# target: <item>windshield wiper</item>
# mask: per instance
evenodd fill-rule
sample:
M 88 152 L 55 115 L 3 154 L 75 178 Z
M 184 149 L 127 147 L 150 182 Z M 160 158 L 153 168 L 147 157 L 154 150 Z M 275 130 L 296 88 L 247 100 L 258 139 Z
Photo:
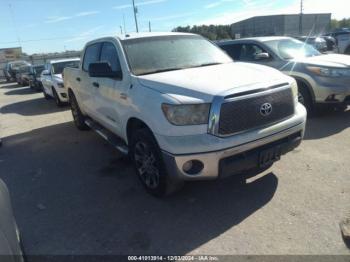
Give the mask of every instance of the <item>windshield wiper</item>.
M 153 71 L 143 73 L 139 74 L 139 76 L 151 74 L 161 73 L 164 72 L 173 71 L 185 69 L 184 67 L 175 67 L 173 68 L 161 69 Z

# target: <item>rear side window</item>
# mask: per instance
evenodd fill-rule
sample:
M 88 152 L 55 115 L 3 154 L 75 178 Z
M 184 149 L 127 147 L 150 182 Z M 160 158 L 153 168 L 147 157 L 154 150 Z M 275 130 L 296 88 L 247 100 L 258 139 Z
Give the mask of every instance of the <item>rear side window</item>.
M 112 43 L 108 42 L 104 42 L 102 47 L 100 59 L 101 62 L 108 62 L 114 72 L 121 71 L 121 68 L 119 58 L 117 51 L 115 47 Z
M 88 71 L 90 63 L 94 63 L 99 61 L 100 50 L 101 44 L 99 43 L 95 43 L 97 44 L 93 44 L 87 47 L 85 52 L 83 64 L 83 69 L 84 71 Z

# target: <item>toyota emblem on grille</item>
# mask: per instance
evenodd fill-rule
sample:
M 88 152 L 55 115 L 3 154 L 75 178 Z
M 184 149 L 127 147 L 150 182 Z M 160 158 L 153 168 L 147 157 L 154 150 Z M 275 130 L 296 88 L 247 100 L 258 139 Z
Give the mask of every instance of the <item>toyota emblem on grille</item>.
M 272 112 L 272 105 L 270 103 L 266 103 L 262 105 L 261 104 L 260 110 L 260 114 L 265 117 L 270 115 Z

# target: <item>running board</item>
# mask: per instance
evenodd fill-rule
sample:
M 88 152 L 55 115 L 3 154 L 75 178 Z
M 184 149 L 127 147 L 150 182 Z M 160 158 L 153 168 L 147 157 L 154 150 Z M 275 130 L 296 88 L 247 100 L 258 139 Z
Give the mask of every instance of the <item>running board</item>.
M 115 135 L 113 133 L 106 129 L 102 126 L 94 121 L 90 119 L 86 119 L 88 120 L 85 120 L 85 124 L 88 126 L 98 134 L 109 143 L 113 146 L 119 151 L 124 154 L 127 155 L 129 151 L 127 146 L 125 144 L 122 139 Z

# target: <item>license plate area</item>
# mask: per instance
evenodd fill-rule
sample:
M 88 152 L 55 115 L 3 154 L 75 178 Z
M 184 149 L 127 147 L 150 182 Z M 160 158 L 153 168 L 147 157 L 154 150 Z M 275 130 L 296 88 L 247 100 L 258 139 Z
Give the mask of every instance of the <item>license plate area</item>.
M 266 167 L 270 165 L 279 160 L 280 160 L 281 156 L 281 148 L 280 146 L 277 146 L 261 151 L 259 155 L 259 167 L 262 168 Z

